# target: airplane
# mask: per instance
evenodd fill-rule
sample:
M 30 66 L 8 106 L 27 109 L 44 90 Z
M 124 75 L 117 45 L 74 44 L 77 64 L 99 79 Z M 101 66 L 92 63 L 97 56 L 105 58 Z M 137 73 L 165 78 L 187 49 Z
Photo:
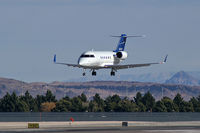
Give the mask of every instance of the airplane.
M 57 64 L 65 65 L 73 67 L 82 68 L 83 70 L 83 74 L 81 75 L 85 76 L 86 74 L 85 70 L 89 68 L 92 72 L 92 76 L 96 76 L 96 70 L 103 69 L 111 69 L 110 75 L 113 76 L 115 76 L 115 72 L 117 72 L 117 70 L 124 69 L 139 67 L 143 67 L 152 65 L 157 64 L 162 64 L 166 63 L 168 55 L 166 55 L 164 61 L 162 62 L 149 63 L 139 64 L 132 64 L 120 65 L 119 63 L 124 60 L 128 57 L 128 53 L 124 51 L 127 38 L 130 37 L 144 37 L 142 36 L 127 36 L 126 34 L 122 34 L 119 36 L 111 36 L 114 37 L 119 37 L 120 39 L 116 49 L 112 51 L 95 51 L 93 50 L 82 53 L 78 60 L 78 64 L 73 64 L 57 62 L 56 59 L 56 53 L 54 56 L 54 63 Z

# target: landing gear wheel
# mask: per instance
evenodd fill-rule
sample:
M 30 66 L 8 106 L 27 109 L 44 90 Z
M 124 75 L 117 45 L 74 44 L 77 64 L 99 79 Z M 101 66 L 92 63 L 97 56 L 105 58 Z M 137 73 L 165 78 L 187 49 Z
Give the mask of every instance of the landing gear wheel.
M 96 76 L 96 71 L 92 71 L 92 76 Z
M 111 71 L 110 75 L 113 76 L 115 76 L 115 72 L 113 71 Z

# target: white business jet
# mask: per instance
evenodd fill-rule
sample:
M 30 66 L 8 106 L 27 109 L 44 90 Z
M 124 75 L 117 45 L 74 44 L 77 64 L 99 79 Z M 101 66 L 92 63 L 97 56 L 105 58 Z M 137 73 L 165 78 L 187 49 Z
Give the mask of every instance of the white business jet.
M 163 62 L 148 63 L 140 64 L 132 64 L 120 65 L 119 63 L 127 58 L 128 56 L 127 52 L 124 51 L 126 40 L 129 37 L 144 37 L 142 36 L 128 36 L 125 34 L 121 34 L 121 36 L 112 36 L 115 37 L 119 37 L 120 39 L 117 47 L 116 50 L 112 51 L 89 51 L 85 52 L 80 56 L 78 60 L 78 64 L 72 64 L 66 63 L 56 62 L 56 55 L 54 55 L 54 63 L 57 64 L 65 65 L 74 67 L 83 68 L 83 76 L 87 75 L 86 74 L 85 71 L 86 69 L 90 69 L 92 72 L 92 76 L 96 76 L 96 70 L 101 69 L 111 69 L 110 75 L 113 76 L 115 76 L 115 72 L 120 69 L 125 69 L 139 67 L 149 66 L 155 64 L 162 64 L 166 63 L 167 59 L 167 54 Z

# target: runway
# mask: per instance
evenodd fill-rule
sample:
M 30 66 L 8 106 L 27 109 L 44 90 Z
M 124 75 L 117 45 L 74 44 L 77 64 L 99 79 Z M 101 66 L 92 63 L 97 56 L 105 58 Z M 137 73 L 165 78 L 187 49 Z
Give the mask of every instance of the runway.
M 106 121 L 102 122 L 96 121 L 87 121 L 83 122 L 77 122 L 73 123 L 65 122 L 40 122 L 40 128 L 36 129 L 29 129 L 27 126 L 28 122 L 0 122 L 0 132 L 9 133 L 50 133 L 101 133 L 150 133 L 199 133 L 200 131 L 200 123 L 199 121 L 191 122 L 137 122 L 131 121 L 127 122 L 129 123 L 127 127 L 122 127 L 122 122 L 120 121 Z
M 18 129 L 10 131 L 8 130 L 9 131 L 3 130 L 5 131 L 0 131 L 0 132 L 5 133 L 41 133 L 198 133 L 200 132 L 200 128 L 198 127 L 133 127 L 123 128 L 125 127 L 118 128 L 120 127 L 116 128 L 111 127 L 109 128 L 76 128 L 71 128 L 65 129 L 67 128 L 47 129 Z

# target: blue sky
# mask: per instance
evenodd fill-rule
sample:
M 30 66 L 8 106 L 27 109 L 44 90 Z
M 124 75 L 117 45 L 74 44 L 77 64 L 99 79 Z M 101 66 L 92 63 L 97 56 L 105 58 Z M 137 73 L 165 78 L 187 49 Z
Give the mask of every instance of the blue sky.
M 53 64 L 52 61 L 53 56 L 56 52 L 58 61 L 70 63 L 77 63 L 78 58 L 82 52 L 93 49 L 96 50 L 111 50 L 115 49 L 118 41 L 116 38 L 110 38 L 110 35 L 119 35 L 123 33 L 130 35 L 141 35 L 145 34 L 147 38 L 129 38 L 127 41 L 126 49 L 129 54 L 129 58 L 124 63 L 144 63 L 161 61 L 166 54 L 170 54 L 166 65 L 159 65 L 148 67 L 124 70 L 119 71 L 117 74 L 133 74 L 160 72 L 173 72 L 182 70 L 189 71 L 200 71 L 200 63 L 199 59 L 200 55 L 199 48 L 200 50 L 200 1 L 198 0 L 108 0 L 33 0 L 0 0 L 0 59 L 1 63 L 0 70 L 0 77 L 14 78 L 20 80 L 31 82 L 38 81 L 44 81 L 48 82 L 55 81 L 62 81 L 74 78 L 79 78 L 82 74 L 82 70 Z M 105 70 L 102 70 L 97 72 L 109 76 L 109 71 Z

